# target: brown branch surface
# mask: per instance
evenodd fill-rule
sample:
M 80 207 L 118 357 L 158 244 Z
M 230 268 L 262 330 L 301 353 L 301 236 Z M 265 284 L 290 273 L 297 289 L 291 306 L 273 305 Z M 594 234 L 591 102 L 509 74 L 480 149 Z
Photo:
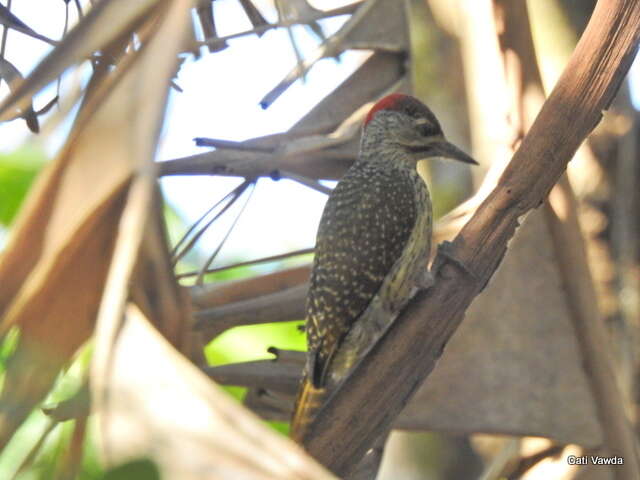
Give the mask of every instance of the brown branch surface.
M 210 340 L 226 329 L 242 325 L 251 325 L 276 322 L 303 320 L 305 315 L 304 302 L 308 289 L 309 284 L 305 283 L 288 289 L 250 299 L 196 312 L 194 316 L 196 320 L 195 329 L 202 332 L 206 341 Z
M 207 284 L 203 286 L 190 286 L 189 290 L 194 310 L 198 311 L 249 300 L 262 296 L 280 292 L 307 282 L 310 276 L 311 265 L 309 264 L 263 275 L 220 283 Z
M 213 367 L 207 366 L 202 369 L 205 373 L 218 383 L 224 385 L 235 385 L 277 392 L 294 397 L 300 382 L 302 369 L 305 361 L 305 352 L 282 350 L 272 347 L 268 351 L 277 357 L 272 360 L 262 360 L 230 364 Z M 291 408 L 286 409 L 287 416 L 291 416 Z
M 339 476 L 346 476 L 382 432 L 386 431 L 414 392 L 432 371 L 446 344 L 462 320 L 465 311 L 496 270 L 523 215 L 541 204 L 561 175 L 580 144 L 597 124 L 611 102 L 630 66 L 637 48 L 640 29 L 640 4 L 634 0 L 600 0 L 589 24 L 558 83 L 495 188 L 458 235 L 447 255 L 439 254 L 435 263 L 443 266 L 438 271 L 436 285 L 428 291 L 419 293 L 384 335 L 372 348 L 322 410 L 312 425 L 304 444 L 311 454 Z M 467 267 L 463 270 L 448 261 L 453 256 Z M 637 458 L 626 458 L 624 462 L 637 462 Z

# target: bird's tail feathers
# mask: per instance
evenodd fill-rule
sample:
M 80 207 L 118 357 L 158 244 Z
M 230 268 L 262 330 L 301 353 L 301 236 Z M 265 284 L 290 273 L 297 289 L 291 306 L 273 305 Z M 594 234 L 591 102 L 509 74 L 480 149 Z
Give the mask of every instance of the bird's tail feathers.
M 316 388 L 306 375 L 305 376 L 302 381 L 296 400 L 290 428 L 291 436 L 297 443 L 302 443 L 306 435 L 309 426 L 315 417 L 323 403 L 327 394 L 326 388 Z

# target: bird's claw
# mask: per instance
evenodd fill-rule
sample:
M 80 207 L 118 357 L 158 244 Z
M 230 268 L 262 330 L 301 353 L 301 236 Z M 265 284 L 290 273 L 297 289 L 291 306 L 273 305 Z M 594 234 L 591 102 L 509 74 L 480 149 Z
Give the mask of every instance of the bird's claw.
M 477 281 L 478 279 L 474 272 L 469 269 L 464 262 L 463 262 L 454 255 L 452 249 L 453 243 L 449 241 L 444 241 L 437 246 L 437 254 L 431 269 L 434 277 L 447 261 L 448 261 L 454 265 L 464 273 L 469 276 L 474 280 Z
M 418 290 L 427 290 L 431 288 L 435 283 L 435 277 L 431 270 L 425 269 L 419 273 L 416 279 L 415 286 Z

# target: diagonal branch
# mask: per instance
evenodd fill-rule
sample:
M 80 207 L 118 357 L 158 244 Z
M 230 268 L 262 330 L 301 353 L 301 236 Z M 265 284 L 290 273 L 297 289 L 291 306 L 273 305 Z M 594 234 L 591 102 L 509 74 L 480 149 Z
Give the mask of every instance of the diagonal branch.
M 432 371 L 446 344 L 461 322 L 465 311 L 495 272 L 523 215 L 541 204 L 560 177 L 579 145 L 597 124 L 617 91 L 629 68 L 637 50 L 640 31 L 640 4 L 634 0 L 599 0 L 591 20 L 561 78 L 495 188 L 456 237 L 447 255 L 439 253 L 435 263 L 442 265 L 437 274 L 437 282 L 431 290 L 419 293 L 331 398 L 311 426 L 305 445 L 310 454 L 340 476 L 345 476 L 381 434 L 386 431 L 412 395 Z M 624 460 L 625 478 L 633 478 L 633 472 L 638 472 L 638 459 L 632 451 Z M 467 267 L 462 270 L 448 260 L 453 257 Z M 624 456 L 615 446 L 610 444 L 611 454 Z

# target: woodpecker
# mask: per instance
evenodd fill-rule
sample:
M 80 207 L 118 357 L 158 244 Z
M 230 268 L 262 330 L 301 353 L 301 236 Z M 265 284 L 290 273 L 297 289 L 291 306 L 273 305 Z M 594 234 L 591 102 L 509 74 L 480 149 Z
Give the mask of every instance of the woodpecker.
M 432 204 L 427 186 L 417 172 L 417 161 L 438 157 L 476 164 L 472 158 L 445 139 L 439 122 L 427 106 L 411 96 L 400 94 L 391 94 L 378 101 L 369 112 L 365 120 L 358 158 L 329 196 L 322 215 L 317 234 L 315 254 L 306 306 L 307 358 L 291 424 L 291 436 L 302 443 L 308 426 L 328 396 L 398 314 L 418 288 L 429 288 L 432 281 L 427 265 L 430 252 L 432 229 Z

